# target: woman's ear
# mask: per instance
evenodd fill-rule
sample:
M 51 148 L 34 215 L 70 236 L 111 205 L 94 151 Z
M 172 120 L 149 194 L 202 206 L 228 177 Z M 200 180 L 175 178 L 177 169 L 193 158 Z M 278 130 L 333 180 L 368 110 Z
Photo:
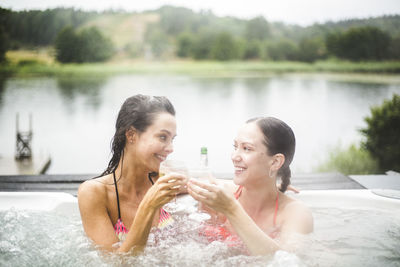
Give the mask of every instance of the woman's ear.
M 132 144 L 136 141 L 137 137 L 137 130 L 133 127 L 131 126 L 127 131 L 126 129 L 125 135 L 127 143 Z
M 272 163 L 271 168 L 273 171 L 277 171 L 281 168 L 285 161 L 285 157 L 282 153 L 278 153 L 273 156 L 273 159 Z

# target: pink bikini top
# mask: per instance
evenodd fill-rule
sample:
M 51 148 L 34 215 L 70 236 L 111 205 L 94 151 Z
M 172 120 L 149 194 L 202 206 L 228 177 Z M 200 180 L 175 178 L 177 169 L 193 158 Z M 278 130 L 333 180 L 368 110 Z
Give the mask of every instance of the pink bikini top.
M 234 246 L 234 245 L 239 239 L 236 235 L 232 235 L 232 234 L 226 227 L 221 225 L 217 226 L 213 225 L 207 225 L 202 229 L 203 231 L 203 235 L 207 237 L 207 239 L 211 242 L 216 240 L 223 241 L 229 241 L 228 245 L 230 246 Z M 268 234 L 272 239 L 276 238 L 279 233 L 279 229 L 276 226 L 276 222 L 277 214 L 279 206 L 279 193 L 277 193 L 277 195 L 275 203 L 275 208 L 273 220 L 273 231 L 272 231 Z M 243 186 L 239 186 L 237 190 L 234 194 L 234 195 L 237 200 L 240 196 L 242 192 Z
M 115 176 L 115 172 L 113 172 L 113 175 L 115 187 L 117 201 L 118 213 L 118 219 L 115 225 L 114 226 L 114 230 L 116 234 L 120 241 L 124 241 L 129 230 L 127 229 L 122 220 L 121 217 L 120 207 L 118 190 Z M 158 228 L 162 228 L 172 223 L 173 219 L 171 215 L 163 209 L 161 207 L 160 211 L 159 216 Z M 149 177 L 149 179 L 153 184 L 153 182 Z

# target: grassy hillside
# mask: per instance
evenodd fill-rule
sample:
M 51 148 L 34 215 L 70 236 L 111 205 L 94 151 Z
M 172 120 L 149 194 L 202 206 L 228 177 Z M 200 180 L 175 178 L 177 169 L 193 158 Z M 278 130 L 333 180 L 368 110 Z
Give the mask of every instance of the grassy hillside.
M 117 50 L 121 50 L 125 48 L 131 44 L 138 44 L 144 42 L 144 38 L 148 25 L 152 23 L 157 23 L 159 20 L 159 15 L 155 13 L 145 13 L 141 14 L 135 13 L 125 13 L 121 14 L 115 13 L 117 14 L 106 14 L 102 16 L 97 17 L 85 23 L 78 28 L 79 29 L 90 27 L 97 27 L 104 34 L 111 39 Z

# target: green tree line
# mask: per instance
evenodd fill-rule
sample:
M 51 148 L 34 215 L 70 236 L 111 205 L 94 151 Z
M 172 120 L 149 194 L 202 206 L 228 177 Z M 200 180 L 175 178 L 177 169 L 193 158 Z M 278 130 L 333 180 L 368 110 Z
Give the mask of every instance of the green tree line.
M 368 60 L 400 60 L 400 15 L 394 15 L 375 18 L 315 24 L 307 27 L 267 21 L 263 16 L 247 20 L 230 17 L 219 17 L 208 11 L 194 12 L 190 9 L 170 6 L 165 6 L 158 9 L 140 13 L 158 14 L 159 18 L 156 22 L 148 23 L 141 43 L 133 43 L 119 50 L 126 50 L 128 56 L 137 57 L 142 57 L 150 51 L 154 58 L 165 57 L 177 57 L 199 59 L 230 60 L 269 60 L 280 61 L 285 60 L 310 62 L 331 57 L 357 61 Z M 89 12 L 67 8 L 48 9 L 43 11 L 35 10 L 18 12 L 0 8 L 0 59 L 4 57 L 4 51 L 22 47 L 55 45 L 59 34 L 65 34 L 66 26 L 71 31 L 76 31 L 102 16 L 128 14 L 122 11 Z M 65 45 L 64 49 L 70 49 L 69 54 L 75 47 Z M 99 28 L 100 35 L 105 33 Z M 62 46 L 58 41 L 58 47 Z
M 43 11 L 39 10 L 19 11 L 17 12 L 6 9 L 0 8 L 1 24 L 7 33 L 10 41 L 10 48 L 17 48 L 31 46 L 42 46 L 51 45 L 54 41 L 58 33 L 64 28 L 68 26 L 75 28 L 96 17 L 102 14 L 95 12 L 89 12 L 78 10 L 71 8 L 64 8 L 48 9 Z
M 56 56 L 57 60 L 63 63 L 70 63 L 74 62 L 78 63 L 87 62 L 100 62 L 109 59 L 113 53 L 113 46 L 111 41 L 103 36 L 94 26 L 76 33 L 72 27 L 66 27 L 58 34 L 55 42 Z

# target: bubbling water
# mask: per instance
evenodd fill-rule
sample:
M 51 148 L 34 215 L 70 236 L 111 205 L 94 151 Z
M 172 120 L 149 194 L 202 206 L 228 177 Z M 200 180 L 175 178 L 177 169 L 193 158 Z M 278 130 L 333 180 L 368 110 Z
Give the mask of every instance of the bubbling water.
M 0 266 L 129 266 L 191 266 L 195 265 L 202 266 L 229 266 L 236 265 L 257 266 L 275 262 L 280 264 L 272 266 L 280 266 L 281 262 L 292 263 L 299 260 L 294 254 L 287 253 L 277 254 L 275 256 L 261 257 L 248 256 L 242 244 L 232 247 L 223 242 L 217 241 L 210 242 L 200 233 L 204 222 L 208 217 L 191 209 L 174 217 L 174 223 L 162 229 L 153 228 L 148 240 L 148 244 L 144 252 L 137 256 L 123 256 L 111 253 L 106 253 L 100 250 L 88 239 L 84 233 L 79 215 L 75 214 L 67 216 L 53 212 L 35 212 L 10 209 L 10 210 L 0 212 L 0 238 Z M 284 265 L 287 266 L 297 266 L 297 264 Z
M 310 266 L 399 266 L 400 258 L 399 246 L 400 242 L 400 215 L 381 211 L 322 208 L 312 208 L 314 219 L 314 233 L 303 237 L 302 244 L 292 253 L 280 251 L 270 256 L 249 256 L 243 244 L 239 243 L 232 247 L 225 242 L 217 241 L 209 242 L 206 237 L 201 234 L 204 221 L 209 217 L 197 212 L 197 208 L 193 206 L 178 214 L 174 214 L 174 223 L 166 228 L 160 229 L 153 228 L 149 237 L 147 246 L 142 254 L 135 256 L 106 253 L 97 248 L 84 233 L 79 214 L 72 214 L 68 216 L 54 212 L 37 212 L 16 210 L 12 209 L 0 212 L 0 266 L 188 266 Z

